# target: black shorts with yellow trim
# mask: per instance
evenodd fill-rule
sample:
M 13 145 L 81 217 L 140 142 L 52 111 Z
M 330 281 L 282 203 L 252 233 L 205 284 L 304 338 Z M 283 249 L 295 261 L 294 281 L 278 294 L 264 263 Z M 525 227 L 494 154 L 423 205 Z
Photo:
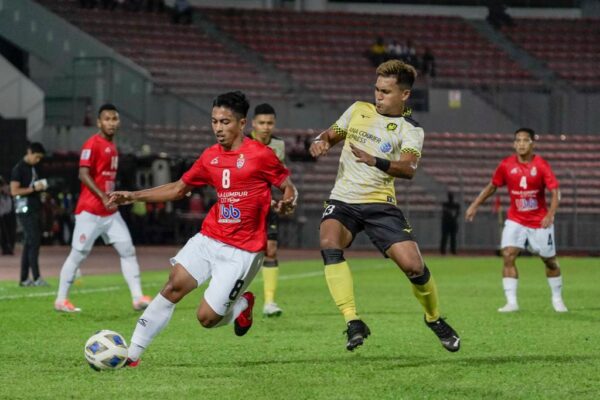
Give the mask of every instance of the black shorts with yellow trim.
M 321 222 L 330 219 L 338 220 L 343 225 L 350 231 L 354 239 L 358 233 L 364 230 L 372 242 L 383 255 L 387 257 L 385 253 L 394 243 L 406 241 L 416 241 L 412 233 L 412 229 L 410 225 L 399 208 L 392 204 L 380 203 L 352 204 L 330 199 L 326 203 Z
M 272 210 L 270 210 L 268 215 L 267 218 L 267 236 L 268 240 L 277 241 L 278 239 L 279 216 L 277 213 Z

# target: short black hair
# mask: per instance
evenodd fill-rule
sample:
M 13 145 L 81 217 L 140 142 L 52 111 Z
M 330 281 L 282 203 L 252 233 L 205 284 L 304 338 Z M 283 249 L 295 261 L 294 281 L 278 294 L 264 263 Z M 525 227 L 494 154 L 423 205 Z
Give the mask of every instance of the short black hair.
M 262 103 L 262 104 L 257 105 L 254 110 L 254 116 L 261 115 L 272 115 L 276 116 L 276 114 L 275 110 L 270 104 L 266 103 Z
M 516 134 L 520 132 L 525 132 L 529 135 L 531 140 L 534 141 L 535 141 L 535 132 L 534 130 L 530 128 L 523 127 L 518 129 L 514 132 L 514 136 L 516 137 Z
M 213 102 L 213 107 L 224 107 L 229 109 L 233 112 L 237 114 L 241 118 L 246 118 L 250 105 L 244 93 L 240 91 L 234 91 L 221 94 L 216 97 Z
M 46 151 L 44 147 L 41 143 L 37 142 L 33 142 L 28 144 L 27 148 L 31 153 L 35 153 L 46 154 Z
M 102 112 L 105 111 L 112 111 L 119 112 L 115 105 L 114 105 L 110 103 L 106 103 L 101 106 L 100 107 L 98 111 L 98 118 L 100 117 Z

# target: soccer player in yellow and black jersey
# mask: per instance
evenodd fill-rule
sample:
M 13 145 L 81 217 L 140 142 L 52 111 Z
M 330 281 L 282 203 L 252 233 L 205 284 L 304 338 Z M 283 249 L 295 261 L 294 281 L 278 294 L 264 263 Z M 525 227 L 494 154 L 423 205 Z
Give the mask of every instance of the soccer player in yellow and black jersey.
M 460 349 L 460 337 L 440 316 L 436 284 L 423 260 L 409 224 L 396 204 L 394 178 L 412 179 L 416 171 L 423 144 L 424 131 L 410 116 L 410 112 L 405 106 L 417 74 L 413 67 L 398 60 L 390 60 L 378 66 L 375 88 L 375 105 L 358 101 L 348 108 L 332 127 L 321 133 L 313 142 L 309 150 L 314 158 L 325 155 L 332 146 L 345 140 L 335 185 L 327 202 L 320 226 L 320 243 L 322 256 L 325 264 L 325 275 L 330 292 L 347 323 L 347 349 L 351 351 L 362 344 L 370 334 L 370 330 L 357 313 L 354 296 L 352 275 L 348 264 L 343 257 L 343 249 L 349 247 L 358 233 L 364 230 L 374 245 L 387 257 L 391 258 L 411 281 L 414 295 L 423 306 L 425 313 L 425 323 L 437 336 L 445 348 L 453 353 Z
M 263 261 L 262 272 L 264 284 L 264 299 L 263 314 L 268 317 L 279 316 L 282 314 L 282 310 L 275 301 L 275 294 L 277 286 L 279 271 L 277 255 L 278 235 L 279 218 L 278 214 L 271 209 L 268 215 L 267 228 L 267 250 Z M 285 144 L 284 140 L 273 135 L 272 134 L 276 124 L 276 112 L 270 104 L 264 103 L 255 107 L 250 137 L 266 145 L 272 149 L 280 161 L 283 163 L 285 158 Z

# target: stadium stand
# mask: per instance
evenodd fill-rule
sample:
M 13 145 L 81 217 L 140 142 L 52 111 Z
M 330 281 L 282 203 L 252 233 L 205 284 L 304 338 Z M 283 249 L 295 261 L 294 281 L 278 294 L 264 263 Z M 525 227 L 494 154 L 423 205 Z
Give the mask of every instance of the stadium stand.
M 250 64 L 237 55 L 224 49 L 223 45 L 212 40 L 200 29 L 192 25 L 173 25 L 167 13 L 130 12 L 119 10 L 111 11 L 98 8 L 92 9 L 80 9 L 76 2 L 68 0 L 39 0 L 41 4 L 86 32 L 148 70 L 157 84 L 171 89 L 176 93 L 183 95 L 212 95 L 219 90 L 242 90 L 251 96 L 280 96 L 283 91 L 277 84 L 266 79 Z
M 600 88 L 600 70 L 597 65 L 600 60 L 600 19 L 561 19 L 521 18 L 516 20 L 515 27 L 503 27 L 503 32 L 514 42 L 537 58 L 543 61 L 562 78 L 569 81 L 578 89 L 587 90 Z
M 318 91 L 328 100 L 351 100 L 359 96 L 370 97 L 372 93 L 372 79 L 373 67 L 363 54 L 377 35 L 401 42 L 410 38 L 419 51 L 429 46 L 436 58 L 437 75 L 435 85 L 464 87 L 484 85 L 499 85 L 535 88 L 539 82 L 509 58 L 507 54 L 483 38 L 469 25 L 460 18 L 431 16 L 358 15 L 350 13 L 332 12 L 325 13 L 313 12 L 298 13 L 287 11 L 246 10 L 242 13 L 219 9 L 200 9 L 201 13 L 235 39 L 257 52 L 309 88 Z M 372 30 L 375 25 L 379 31 Z

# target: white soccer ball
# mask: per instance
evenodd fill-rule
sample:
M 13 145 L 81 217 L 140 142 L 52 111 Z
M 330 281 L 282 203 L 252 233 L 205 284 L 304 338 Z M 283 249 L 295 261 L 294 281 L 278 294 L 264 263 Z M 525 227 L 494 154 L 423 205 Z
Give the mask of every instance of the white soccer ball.
M 84 355 L 91 368 L 97 371 L 111 369 L 117 369 L 122 367 L 126 362 L 128 354 L 128 346 L 123 336 L 116 332 L 109 330 L 102 330 L 97 332 L 87 340 L 84 349 Z

